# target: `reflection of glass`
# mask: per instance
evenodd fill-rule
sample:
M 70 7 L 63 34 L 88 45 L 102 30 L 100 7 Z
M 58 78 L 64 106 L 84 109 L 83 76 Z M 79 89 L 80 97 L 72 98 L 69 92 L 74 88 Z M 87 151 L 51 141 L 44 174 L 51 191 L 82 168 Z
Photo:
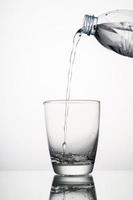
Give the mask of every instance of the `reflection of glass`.
M 95 187 L 92 176 L 61 176 L 55 175 L 53 181 L 50 196 L 49 200 L 97 200 L 95 189 Z
M 92 172 L 95 160 L 96 153 L 98 140 L 99 126 L 100 102 L 95 100 L 68 100 L 70 101 L 60 100 L 56 101 L 52 100 L 53 101 L 48 101 L 44 102 L 45 110 L 45 115 L 49 147 L 51 158 L 52 163 L 55 173 L 62 175 L 84 175 Z M 65 110 L 66 102 L 69 109 L 67 121 L 67 131 L 64 140 L 64 124 Z M 61 144 L 64 144 L 65 139 L 65 146 Z

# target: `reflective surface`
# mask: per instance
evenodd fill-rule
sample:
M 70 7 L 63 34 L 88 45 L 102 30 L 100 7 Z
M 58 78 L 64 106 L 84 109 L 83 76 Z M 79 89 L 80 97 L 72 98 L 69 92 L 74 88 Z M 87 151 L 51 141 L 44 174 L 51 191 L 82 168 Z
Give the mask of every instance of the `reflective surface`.
M 81 200 L 97 200 L 96 195 L 94 183 L 93 178 L 92 176 L 56 176 L 58 175 L 54 176 L 53 183 L 51 189 L 50 197 L 49 200 L 74 200 L 72 199 Z
M 94 171 L 93 176 L 82 178 L 82 177 L 75 179 L 76 178 L 68 179 L 58 179 L 56 175 L 55 178 L 53 172 L 43 171 L 0 171 L 0 200 L 54 200 L 69 200 L 74 199 L 78 200 L 78 199 L 82 200 L 86 199 L 91 200 L 126 200 L 124 199 L 133 200 L 133 171 Z M 55 191 L 53 190 L 52 186 L 57 187 L 59 184 L 59 189 L 64 187 L 64 185 L 67 185 L 66 198 L 62 199 L 63 192 L 60 193 L 60 196 L 56 195 L 56 196 L 53 195 Z M 75 190 L 71 188 L 73 182 Z M 77 187 L 81 185 L 81 190 Z M 71 192 L 70 187 L 72 190 Z M 83 191 L 82 189 L 83 186 Z

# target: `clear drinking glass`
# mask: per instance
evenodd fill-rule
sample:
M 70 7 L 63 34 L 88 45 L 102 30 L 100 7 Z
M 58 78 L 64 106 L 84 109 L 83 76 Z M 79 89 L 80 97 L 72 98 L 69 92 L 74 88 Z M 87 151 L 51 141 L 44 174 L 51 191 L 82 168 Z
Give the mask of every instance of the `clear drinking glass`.
M 84 175 L 92 172 L 94 165 L 97 148 L 99 131 L 100 109 L 100 102 L 95 100 L 52 100 L 44 102 L 45 112 L 46 128 L 48 140 L 50 154 L 53 167 L 55 173 L 63 175 Z M 67 130 L 68 131 L 64 132 L 65 114 L 66 105 L 68 110 L 67 121 Z

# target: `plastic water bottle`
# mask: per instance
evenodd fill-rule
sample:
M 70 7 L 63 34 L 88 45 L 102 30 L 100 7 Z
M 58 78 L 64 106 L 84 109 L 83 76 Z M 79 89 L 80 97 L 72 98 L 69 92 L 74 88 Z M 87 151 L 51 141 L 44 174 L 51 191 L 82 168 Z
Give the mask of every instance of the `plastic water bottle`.
M 81 30 L 84 33 L 88 35 L 94 35 L 97 40 L 105 47 L 119 54 L 124 56 L 133 57 L 133 11 L 129 10 L 116 10 L 114 11 L 108 12 L 97 17 L 89 15 L 85 15 L 84 17 L 84 21 L 83 26 Z

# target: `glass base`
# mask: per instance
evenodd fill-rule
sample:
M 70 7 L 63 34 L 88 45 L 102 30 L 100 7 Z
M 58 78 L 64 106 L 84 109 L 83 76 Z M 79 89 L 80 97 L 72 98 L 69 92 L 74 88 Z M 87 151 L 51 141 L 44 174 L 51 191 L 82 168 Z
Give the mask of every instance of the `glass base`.
M 93 164 L 85 165 L 56 165 L 58 164 L 54 165 L 53 163 L 53 168 L 55 173 L 61 175 L 83 175 L 90 174 L 92 172 L 93 168 Z

